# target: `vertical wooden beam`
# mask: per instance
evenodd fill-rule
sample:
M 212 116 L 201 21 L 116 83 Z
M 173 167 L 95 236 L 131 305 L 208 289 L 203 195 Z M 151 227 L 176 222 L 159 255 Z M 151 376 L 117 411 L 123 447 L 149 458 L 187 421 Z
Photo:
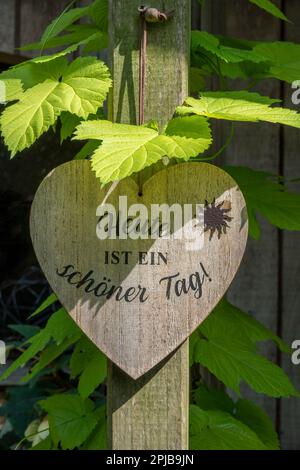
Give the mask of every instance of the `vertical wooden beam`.
M 144 449 L 157 450 L 188 449 L 188 393 L 189 383 L 188 340 L 179 349 L 160 365 L 137 381 L 133 380 L 111 363 L 109 367 L 108 382 L 108 415 L 110 448 L 115 449 Z M 151 0 L 149 6 L 167 10 L 175 9 L 175 17 L 169 23 L 149 25 L 145 106 L 145 120 L 156 119 L 162 127 L 172 116 L 177 105 L 182 103 L 188 94 L 188 83 L 190 27 L 190 0 Z M 110 5 L 110 58 L 114 84 L 110 106 L 110 114 L 112 119 L 117 122 L 137 124 L 138 119 L 139 48 L 140 40 L 140 23 L 137 8 L 143 3 L 139 0 L 111 0 Z

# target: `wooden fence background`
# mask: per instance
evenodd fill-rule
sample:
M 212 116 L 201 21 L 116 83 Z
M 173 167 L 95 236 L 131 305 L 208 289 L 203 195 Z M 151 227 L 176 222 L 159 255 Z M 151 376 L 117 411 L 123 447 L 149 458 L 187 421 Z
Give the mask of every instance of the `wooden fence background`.
M 250 240 L 244 262 L 230 291 L 230 299 L 237 305 L 250 312 L 257 318 L 280 335 L 289 343 L 296 339 L 300 339 L 300 324 L 299 320 L 300 304 L 300 233 L 283 233 L 263 222 L 262 238 L 259 242 Z M 252 5 L 246 0 L 205 0 L 205 7 L 201 18 L 197 1 L 193 3 L 192 27 L 199 27 L 210 32 L 254 40 L 286 40 L 300 43 L 300 7 L 299 0 L 283 0 L 275 2 L 286 12 L 292 23 L 283 23 Z M 220 163 L 247 165 L 257 169 L 282 174 L 288 179 L 300 177 L 300 134 L 299 130 L 266 124 L 237 124 L 234 138 L 231 145 L 219 159 Z M 17 48 L 22 44 L 38 40 L 46 25 L 69 4 L 71 0 L 0 0 L 0 64 L 14 63 L 13 54 L 17 54 Z M 10 163 L 2 144 L 0 151 L 0 190 L 11 190 L 29 199 L 34 193 L 41 179 L 54 166 L 69 159 L 72 149 L 69 144 L 61 149 L 51 141 L 51 147 L 49 151 L 49 137 L 45 137 L 34 149 L 19 156 Z M 283 449 L 300 449 L 300 401 L 296 399 L 275 400 L 254 394 L 249 390 L 244 390 L 247 396 L 253 398 L 264 407 L 274 421 L 280 433 Z M 292 107 L 291 98 L 292 90 L 290 86 L 280 85 L 276 80 L 267 80 L 256 90 L 275 98 L 283 98 L 286 106 Z M 296 385 L 300 389 L 300 366 L 293 366 L 289 358 L 281 357 L 273 347 L 268 345 L 265 350 L 270 358 L 283 366 Z M 218 124 L 215 128 L 216 148 L 220 147 L 228 135 L 228 125 Z M 77 2 L 78 6 L 91 3 L 87 0 Z M 235 82 L 234 87 L 238 89 L 244 84 Z

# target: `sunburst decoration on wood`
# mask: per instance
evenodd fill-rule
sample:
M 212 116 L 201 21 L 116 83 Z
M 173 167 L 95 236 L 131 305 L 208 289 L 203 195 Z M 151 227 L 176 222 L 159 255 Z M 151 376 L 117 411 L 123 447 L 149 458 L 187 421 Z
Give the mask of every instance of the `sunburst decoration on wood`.
M 207 202 L 209 201 L 205 201 L 204 214 L 204 232 L 210 231 L 210 235 L 209 240 L 212 240 L 214 234 L 217 232 L 218 239 L 221 239 L 222 234 L 226 234 L 227 229 L 231 227 L 226 223 L 232 221 L 233 218 L 227 215 L 231 210 L 231 205 L 230 201 L 225 201 L 225 200 L 218 204 L 217 205 L 215 199 L 210 203 Z

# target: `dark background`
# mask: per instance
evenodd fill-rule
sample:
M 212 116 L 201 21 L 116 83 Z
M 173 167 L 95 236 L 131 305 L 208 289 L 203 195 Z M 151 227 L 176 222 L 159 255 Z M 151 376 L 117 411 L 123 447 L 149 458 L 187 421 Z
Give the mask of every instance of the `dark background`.
M 31 201 L 40 182 L 49 171 L 59 164 L 71 159 L 77 149 L 75 144 L 67 142 L 60 148 L 58 135 L 51 131 L 28 151 L 23 152 L 11 161 L 4 145 L 0 143 L 0 338 L 7 337 L 7 324 L 23 321 L 47 293 L 49 289 L 36 263 L 29 237 L 28 220 Z M 294 339 L 300 339 L 300 233 L 281 232 L 264 221 L 261 241 L 249 241 L 245 259 L 229 295 L 231 301 L 250 313 L 281 336 L 290 344 Z M 197 1 L 193 2 L 192 24 L 194 28 L 201 28 L 213 33 L 264 41 L 286 40 L 300 43 L 300 0 L 286 0 L 276 1 L 293 23 L 283 23 L 253 5 L 246 0 L 205 0 L 205 6 L 201 17 Z M 248 166 L 284 176 L 288 179 L 300 178 L 300 130 L 265 124 L 237 124 L 233 142 L 217 162 L 221 164 L 227 163 Z M 20 45 L 38 40 L 47 24 L 69 4 L 69 0 L 0 0 L 0 68 L 4 69 L 20 60 L 18 49 Z M 276 423 L 284 449 L 300 449 L 300 401 L 296 399 L 273 400 L 245 389 L 245 394 L 263 406 Z M 291 100 L 292 86 L 280 84 L 277 80 L 266 80 L 255 90 L 275 98 L 281 97 L 286 107 L 293 107 Z M 269 358 L 282 365 L 295 384 L 300 390 L 300 366 L 294 366 L 288 357 L 281 357 L 272 345 L 267 345 L 265 350 Z M 228 125 L 219 123 L 215 128 L 215 149 L 221 148 L 229 133 Z M 234 82 L 232 89 L 243 89 L 243 82 Z M 76 6 L 83 6 L 90 1 L 78 1 Z

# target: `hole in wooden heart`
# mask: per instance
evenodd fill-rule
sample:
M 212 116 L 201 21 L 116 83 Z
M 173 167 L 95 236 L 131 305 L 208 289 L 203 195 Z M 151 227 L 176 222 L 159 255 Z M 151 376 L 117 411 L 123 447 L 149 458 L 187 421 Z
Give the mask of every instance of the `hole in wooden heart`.
M 192 163 L 173 166 L 155 175 L 145 183 L 141 195 L 135 182 L 131 178 L 120 182 L 111 189 L 102 189 L 87 161 L 76 161 L 58 167 L 40 186 L 33 204 L 31 219 L 31 233 L 37 256 L 50 284 L 64 306 L 89 338 L 121 368 L 135 379 L 153 367 L 179 346 L 206 317 L 224 294 L 233 278 L 244 252 L 247 236 L 243 196 L 230 176 L 212 165 Z M 187 236 L 176 239 L 175 235 L 191 222 L 194 212 L 188 214 L 179 226 L 174 225 L 171 231 L 171 239 L 151 238 L 140 239 L 122 238 L 115 226 L 117 238 L 97 239 L 98 208 L 104 201 L 118 213 L 120 198 L 126 195 L 128 208 L 138 203 L 143 204 L 150 215 L 153 204 L 172 206 L 176 204 L 183 209 L 188 205 L 205 205 L 205 201 L 217 208 L 218 213 L 211 214 L 205 222 L 216 223 L 216 235 L 211 236 L 211 230 L 204 230 L 205 218 L 202 222 L 204 244 L 200 251 Z M 224 231 L 224 220 L 229 226 Z

